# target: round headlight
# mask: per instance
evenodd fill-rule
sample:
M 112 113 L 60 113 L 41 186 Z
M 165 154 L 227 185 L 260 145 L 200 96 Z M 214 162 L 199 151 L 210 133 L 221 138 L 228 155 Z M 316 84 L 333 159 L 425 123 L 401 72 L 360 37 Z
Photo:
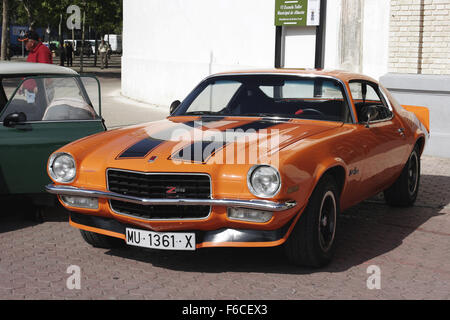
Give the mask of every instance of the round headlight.
M 50 157 L 48 171 L 52 179 L 58 182 L 63 183 L 69 183 L 73 181 L 76 175 L 76 166 L 74 158 L 70 154 L 66 153 L 55 153 Z
M 277 169 L 268 165 L 261 165 L 259 166 L 255 166 L 250 169 L 248 173 L 247 180 L 248 186 L 251 193 L 258 197 L 265 198 L 270 198 L 275 196 L 279 192 L 281 185 L 281 181 L 279 173 Z

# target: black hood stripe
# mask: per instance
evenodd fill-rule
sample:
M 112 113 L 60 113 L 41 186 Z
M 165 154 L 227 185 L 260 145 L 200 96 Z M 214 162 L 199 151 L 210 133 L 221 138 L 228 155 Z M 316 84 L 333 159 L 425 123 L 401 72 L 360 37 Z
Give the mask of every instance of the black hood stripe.
M 141 140 L 124 150 L 116 159 L 139 159 L 144 158 L 152 151 L 157 147 L 167 141 L 163 139 L 159 139 L 148 137 L 142 140 Z M 169 133 L 182 125 L 194 127 L 194 121 L 189 121 L 187 122 L 178 123 L 174 127 L 158 132 L 163 137 L 166 130 Z
M 173 159 L 194 162 L 192 163 L 197 163 L 206 164 L 209 159 L 216 153 L 227 146 L 225 145 L 231 144 L 231 142 L 227 143 L 223 137 L 222 141 L 196 141 L 188 145 L 173 153 L 169 158 L 169 161 Z M 260 120 L 237 126 L 238 127 L 228 128 L 234 131 L 238 130 L 245 132 L 248 130 L 255 130 L 255 132 L 275 126 L 286 121 L 281 122 L 277 121 L 265 120 Z
M 220 142 L 213 142 L 209 141 L 201 142 L 194 142 L 171 155 L 168 159 L 177 159 L 202 163 L 204 163 L 215 153 L 226 146 L 225 138 Z M 124 150 L 116 159 L 141 159 L 145 158 L 154 150 L 159 146 L 168 140 L 150 137 L 146 137 Z M 174 126 L 157 133 L 157 135 L 162 137 L 169 136 L 175 130 L 184 126 L 187 126 L 193 128 L 201 128 L 205 130 L 212 129 L 201 125 L 203 123 L 207 123 L 212 124 L 217 123 L 225 119 L 225 117 L 202 117 L 201 119 L 192 121 L 180 122 Z M 286 121 L 278 122 L 280 121 L 267 120 L 263 119 L 226 129 L 240 130 L 244 131 L 251 130 L 257 131 L 271 127 Z M 198 150 L 201 150 L 202 156 L 195 159 L 195 154 L 199 153 Z M 203 157 L 204 151 L 207 148 L 212 151 Z M 222 130 L 219 128 L 213 128 L 216 130 Z
M 159 145 L 165 141 L 161 140 L 155 139 L 149 137 L 147 138 L 142 140 L 133 145 L 121 153 L 117 158 L 118 159 L 122 159 L 143 158 Z
M 141 159 L 147 157 L 147 155 L 160 145 L 168 140 L 164 139 L 160 139 L 148 137 L 142 140 L 141 140 L 124 150 L 116 159 Z M 162 137 L 169 136 L 175 130 L 184 126 L 192 127 L 192 129 L 197 128 L 201 128 L 205 130 L 210 129 L 201 125 L 203 123 L 219 122 L 225 117 L 217 117 L 215 118 L 208 118 L 204 119 L 202 118 L 198 120 L 183 122 L 179 122 L 174 126 L 157 133 L 158 136 Z

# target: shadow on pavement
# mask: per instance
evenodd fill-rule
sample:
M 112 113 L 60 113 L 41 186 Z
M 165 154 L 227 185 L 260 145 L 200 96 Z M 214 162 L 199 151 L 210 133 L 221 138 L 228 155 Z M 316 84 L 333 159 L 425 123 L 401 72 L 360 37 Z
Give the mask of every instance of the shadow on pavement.
M 63 208 L 59 203 L 56 203 L 54 207 L 46 207 L 39 213 L 40 217 L 37 216 L 37 208 L 33 205 L 31 200 L 26 196 L 0 196 L 1 203 L 0 226 L 0 233 L 8 232 L 30 227 L 47 222 L 68 222 L 68 211 Z
M 422 175 L 421 190 L 415 206 L 408 208 L 396 208 L 387 206 L 379 195 L 342 213 L 339 223 L 336 254 L 331 264 L 324 268 L 318 269 L 303 268 L 290 265 L 284 255 L 283 247 L 267 248 L 206 248 L 194 252 L 174 251 L 163 251 L 130 247 L 124 249 L 110 250 L 106 254 L 143 262 L 150 263 L 155 266 L 180 271 L 190 271 L 211 273 L 234 272 L 257 272 L 262 273 L 305 274 L 320 272 L 332 273 L 345 271 L 389 252 L 401 245 L 404 239 L 419 228 L 430 219 L 441 214 L 441 209 L 450 203 L 450 177 L 444 176 Z M 430 198 L 427 190 L 433 190 L 439 185 L 442 189 Z

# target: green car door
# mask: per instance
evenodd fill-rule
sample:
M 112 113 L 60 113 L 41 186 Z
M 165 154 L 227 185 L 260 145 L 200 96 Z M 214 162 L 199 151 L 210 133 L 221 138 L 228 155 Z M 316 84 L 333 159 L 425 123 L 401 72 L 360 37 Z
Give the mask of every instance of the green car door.
M 50 76 L 28 77 L 23 80 L 1 112 L 0 117 L 0 194 L 33 194 L 45 192 L 43 187 L 51 182 L 46 172 L 47 159 L 52 152 L 66 144 L 86 136 L 106 130 L 101 117 L 100 98 L 100 87 L 98 81 L 95 77 L 75 76 Z

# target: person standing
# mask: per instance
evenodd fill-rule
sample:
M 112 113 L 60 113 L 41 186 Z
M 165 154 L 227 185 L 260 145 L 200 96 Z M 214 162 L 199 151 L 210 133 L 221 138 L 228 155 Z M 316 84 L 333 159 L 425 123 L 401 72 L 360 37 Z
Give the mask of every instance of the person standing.
M 66 54 L 67 66 L 72 66 L 73 62 L 73 47 L 71 42 L 67 42 L 69 43 L 66 43 L 65 48 Z
M 108 68 L 108 51 L 109 47 L 106 42 L 105 42 L 102 38 L 101 43 L 98 48 L 99 53 L 101 60 L 101 69 L 106 68 L 104 67 Z
M 40 41 L 39 36 L 34 30 L 27 31 L 23 40 L 21 41 L 25 41 L 25 48 L 29 53 L 26 61 L 28 62 L 53 64 L 52 54 L 48 47 L 47 47 Z
M 32 63 L 40 63 L 53 64 L 52 55 L 50 49 L 41 42 L 38 34 L 34 30 L 30 30 L 25 33 L 24 37 L 20 41 L 25 41 L 25 48 L 28 52 L 28 56 L 26 61 Z M 20 90 L 25 90 L 25 95 L 27 98 L 27 102 L 34 103 L 38 89 L 35 79 L 29 79 L 24 82 Z
M 60 66 L 64 66 L 65 65 L 66 53 L 64 45 L 62 42 L 59 42 L 59 46 L 58 49 L 60 57 Z

